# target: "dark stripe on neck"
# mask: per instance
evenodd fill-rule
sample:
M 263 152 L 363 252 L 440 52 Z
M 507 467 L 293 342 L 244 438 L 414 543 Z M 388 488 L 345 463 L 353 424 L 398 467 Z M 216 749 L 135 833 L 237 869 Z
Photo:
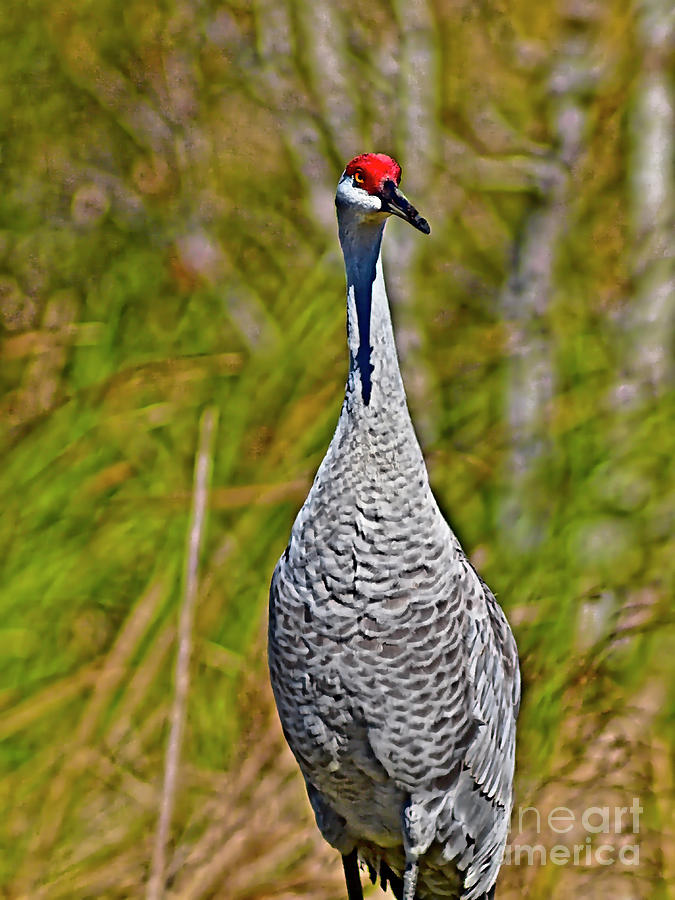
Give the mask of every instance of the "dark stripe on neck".
M 362 397 L 365 405 L 369 405 L 372 389 L 372 375 L 374 368 L 371 362 L 371 355 L 372 349 L 370 339 L 372 299 L 372 287 L 376 274 L 376 266 L 372 265 L 372 275 L 355 285 L 355 302 L 359 334 L 359 346 L 356 357 L 356 361 L 360 372 Z

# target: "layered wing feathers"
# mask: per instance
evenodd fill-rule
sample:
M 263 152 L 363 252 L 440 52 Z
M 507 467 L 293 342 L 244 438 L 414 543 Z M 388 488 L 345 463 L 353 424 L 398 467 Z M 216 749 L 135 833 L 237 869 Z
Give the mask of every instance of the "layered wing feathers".
M 431 493 L 418 446 L 404 431 L 389 430 L 378 449 L 395 457 L 397 464 L 379 460 L 370 445 L 361 452 L 340 429 L 294 526 L 290 544 L 275 570 L 270 593 L 270 667 L 278 708 L 290 744 L 303 770 L 324 836 L 340 850 L 372 846 L 375 834 L 383 847 L 401 840 L 401 809 L 406 807 L 416 845 L 428 852 L 420 874 L 418 897 L 443 896 L 477 900 L 492 886 L 501 861 L 509 821 L 519 680 L 516 649 L 508 624 L 493 595 L 476 574 L 441 515 Z M 380 856 L 396 872 L 401 872 L 401 846 Z M 456 869 L 463 880 L 463 894 L 456 893 Z

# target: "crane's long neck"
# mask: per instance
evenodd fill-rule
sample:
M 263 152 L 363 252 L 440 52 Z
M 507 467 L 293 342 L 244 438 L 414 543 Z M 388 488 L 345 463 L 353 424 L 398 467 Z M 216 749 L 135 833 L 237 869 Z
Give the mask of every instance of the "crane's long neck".
M 400 409 L 402 400 L 407 414 L 404 389 L 400 373 L 382 268 L 381 247 L 384 222 L 371 223 L 339 217 L 339 235 L 345 261 L 347 281 L 347 320 L 350 367 L 346 391 L 347 406 L 352 409 L 373 410 L 390 407 Z

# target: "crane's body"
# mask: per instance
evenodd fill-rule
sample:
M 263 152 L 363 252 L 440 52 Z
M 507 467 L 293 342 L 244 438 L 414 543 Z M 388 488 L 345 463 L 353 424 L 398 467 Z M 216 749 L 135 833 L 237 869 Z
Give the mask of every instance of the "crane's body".
M 338 185 L 337 202 L 340 237 L 346 261 L 350 371 L 338 427 L 273 576 L 270 594 L 269 659 L 273 689 L 285 735 L 303 773 L 318 825 L 327 841 L 343 855 L 350 900 L 361 898 L 356 854 L 403 900 L 442 898 L 491 898 L 506 839 L 511 808 L 516 715 L 519 701 L 517 649 L 506 619 L 490 591 L 475 572 L 437 506 L 408 410 L 397 358 L 379 251 L 386 214 L 393 212 L 428 233 L 428 225 L 395 188 L 397 163 L 378 155 L 370 171 L 362 161 L 367 187 L 372 174 L 375 193 L 366 192 L 354 178 L 359 162 L 376 156 L 370 153 L 351 162 Z M 378 159 L 389 176 L 384 189 L 379 181 Z

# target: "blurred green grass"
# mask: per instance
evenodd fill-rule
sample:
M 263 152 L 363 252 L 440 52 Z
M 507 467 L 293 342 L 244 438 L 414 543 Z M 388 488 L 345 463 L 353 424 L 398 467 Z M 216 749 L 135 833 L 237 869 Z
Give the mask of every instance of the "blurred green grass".
M 634 9 L 612 2 L 597 19 L 562 15 L 550 5 L 429 4 L 423 29 L 408 11 L 388 5 L 316 7 L 333 16 L 344 98 L 319 60 L 321 23 L 304 4 L 168 4 L 90 2 L 76 8 L 12 0 L 1 17 L 0 313 L 2 324 L 0 475 L 0 884 L 6 897 L 141 896 L 147 875 L 158 808 L 198 420 L 207 403 L 219 407 L 220 421 L 196 623 L 192 682 L 170 861 L 168 896 L 247 898 L 342 895 L 338 871 L 310 824 L 296 773 L 273 728 L 263 659 L 267 581 L 337 420 L 346 370 L 342 265 L 332 224 L 332 189 L 344 160 L 367 147 L 399 155 L 411 196 L 433 223 L 432 238 L 401 254 L 402 222 L 387 226 L 396 323 L 416 337 L 402 356 L 414 418 L 427 422 L 423 439 L 435 490 L 452 523 L 515 624 L 526 690 L 520 727 L 518 803 L 604 805 L 618 784 L 647 808 L 641 868 L 635 872 L 504 869 L 503 896 L 594 896 L 667 897 L 673 878 L 672 757 L 675 670 L 673 637 L 675 394 L 668 383 L 631 406 L 612 401 L 634 348 L 620 321 L 637 294 L 628 182 L 630 105 L 638 69 Z M 588 122 L 582 148 L 570 170 L 565 225 L 555 247 L 550 303 L 536 326 L 549 344 L 556 384 L 542 424 L 546 447 L 518 486 L 519 501 L 536 526 L 536 542 L 524 545 L 504 523 L 503 506 L 513 490 L 505 400 L 513 358 L 500 298 L 524 224 L 548 202 L 539 172 L 557 153 L 549 68 L 570 32 L 584 38 L 608 71 L 580 97 Z M 428 126 L 417 123 L 404 62 L 416 51 L 412 34 L 422 41 L 434 82 L 423 96 Z

